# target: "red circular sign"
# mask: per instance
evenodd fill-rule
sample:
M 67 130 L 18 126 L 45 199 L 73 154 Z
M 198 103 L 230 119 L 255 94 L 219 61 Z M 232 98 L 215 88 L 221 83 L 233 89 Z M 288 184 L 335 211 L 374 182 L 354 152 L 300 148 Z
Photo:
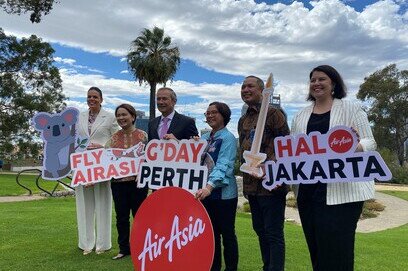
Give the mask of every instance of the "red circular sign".
M 341 129 L 339 129 L 334 131 L 329 135 L 328 140 L 328 144 L 331 149 L 335 152 L 338 153 L 345 153 L 347 152 L 353 147 L 354 143 L 353 135 L 347 130 Z
M 176 187 L 168 187 L 157 190 L 153 193 L 143 202 L 135 216 L 132 228 L 130 240 L 132 261 L 136 270 L 143 271 L 176 271 L 185 270 L 206 271 L 210 270 L 212 264 L 214 249 L 214 240 L 213 231 L 210 219 L 203 205 L 189 192 L 183 189 Z

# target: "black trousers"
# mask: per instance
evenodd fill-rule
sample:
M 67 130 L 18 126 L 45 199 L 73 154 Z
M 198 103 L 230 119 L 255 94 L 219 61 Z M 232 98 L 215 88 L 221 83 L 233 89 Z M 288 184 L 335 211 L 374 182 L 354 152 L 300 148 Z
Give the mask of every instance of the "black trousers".
M 311 260 L 314 271 L 352 271 L 354 267 L 354 252 L 355 234 L 357 223 L 362 211 L 363 202 L 357 202 L 334 205 L 328 205 L 323 201 L 298 201 L 298 208 L 304 233 L 308 246 Z
M 118 252 L 126 255 L 130 255 L 130 246 L 129 242 L 130 232 L 130 225 L 129 216 L 131 212 L 133 218 L 146 196 L 147 198 L 148 188 L 137 188 L 136 182 L 132 181 L 127 181 L 125 182 L 112 182 L 111 186 L 115 209 L 116 215 L 116 223 L 118 234 L 118 242 L 120 251 Z
M 221 248 L 221 235 L 222 237 L 222 242 L 224 250 L 225 271 L 236 271 L 238 264 L 238 244 L 235 232 L 235 220 L 238 198 L 224 200 L 220 199 L 206 199 L 202 201 L 210 217 L 214 232 L 215 247 L 213 263 L 210 271 L 220 271 L 222 263 Z
M 285 187 L 274 191 L 272 195 L 264 196 L 248 196 L 252 217 L 253 228 L 258 236 L 262 258 L 264 271 L 284 271 L 285 253 L 284 228 L 284 217 L 286 202 L 286 196 L 287 192 Z

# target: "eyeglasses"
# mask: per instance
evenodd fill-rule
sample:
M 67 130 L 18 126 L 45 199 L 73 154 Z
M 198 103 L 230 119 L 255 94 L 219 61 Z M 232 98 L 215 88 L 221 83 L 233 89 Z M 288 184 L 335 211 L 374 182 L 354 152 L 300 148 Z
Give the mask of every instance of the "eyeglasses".
M 211 116 L 215 115 L 219 113 L 218 111 L 208 111 L 204 113 L 204 116 L 208 117 Z

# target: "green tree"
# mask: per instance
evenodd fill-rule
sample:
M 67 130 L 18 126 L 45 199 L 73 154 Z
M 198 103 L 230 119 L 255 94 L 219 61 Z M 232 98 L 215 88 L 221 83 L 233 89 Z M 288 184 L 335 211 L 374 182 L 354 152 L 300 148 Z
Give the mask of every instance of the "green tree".
M 371 102 L 371 107 L 368 112 L 369 120 L 374 124 L 373 128 L 373 132 L 376 139 L 377 143 L 380 148 L 387 148 L 395 152 L 397 155 L 399 163 L 402 167 L 404 160 L 404 143 L 408 138 L 408 70 L 399 71 L 394 63 L 382 69 L 375 72 L 368 77 L 364 79 L 365 81 L 360 87 L 357 96 L 360 100 Z
M 168 36 L 164 36 L 164 30 L 154 26 L 153 31 L 145 28 L 141 33 L 131 44 L 131 48 L 127 56 L 129 68 L 137 81 L 141 84 L 146 81 L 150 86 L 150 119 L 155 118 L 155 102 L 156 88 L 157 84 L 163 84 L 165 85 L 168 80 L 172 80 L 177 70 L 180 63 L 180 55 L 178 47 L 171 47 L 171 38 Z
M 54 0 L 0 0 L 0 5 L 4 11 L 10 14 L 16 14 L 20 15 L 31 11 L 30 18 L 31 23 L 38 23 L 41 21 L 41 17 L 47 15 L 52 9 L 54 2 L 58 2 Z
M 7 36 L 0 27 L 0 154 L 11 153 L 17 145 L 21 151 L 28 150 L 36 150 L 36 147 L 30 148 L 27 147 L 27 142 L 34 144 L 32 139 L 35 134 L 34 130 L 30 126 L 30 120 L 36 112 L 42 111 L 45 112 L 60 111 L 64 105 L 64 101 L 65 97 L 62 93 L 62 81 L 60 77 L 59 71 L 53 64 L 53 56 L 54 51 L 48 43 L 43 42 L 37 37 L 33 35 L 28 38 L 24 38 L 20 40 L 13 36 Z

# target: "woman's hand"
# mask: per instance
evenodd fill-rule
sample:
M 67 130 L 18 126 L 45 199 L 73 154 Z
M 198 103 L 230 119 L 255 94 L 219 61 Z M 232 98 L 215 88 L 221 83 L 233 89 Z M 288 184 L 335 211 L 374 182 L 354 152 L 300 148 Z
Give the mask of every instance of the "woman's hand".
M 360 143 L 360 136 L 356 129 L 353 127 L 351 127 L 351 130 L 356 134 L 357 138 L 357 142 L 358 142 L 355 152 L 363 152 L 363 148 L 361 144 Z
M 205 188 L 201 189 L 198 190 L 195 195 L 195 198 L 199 200 L 203 200 L 210 195 L 213 188 L 211 187 L 213 186 L 207 185 Z

